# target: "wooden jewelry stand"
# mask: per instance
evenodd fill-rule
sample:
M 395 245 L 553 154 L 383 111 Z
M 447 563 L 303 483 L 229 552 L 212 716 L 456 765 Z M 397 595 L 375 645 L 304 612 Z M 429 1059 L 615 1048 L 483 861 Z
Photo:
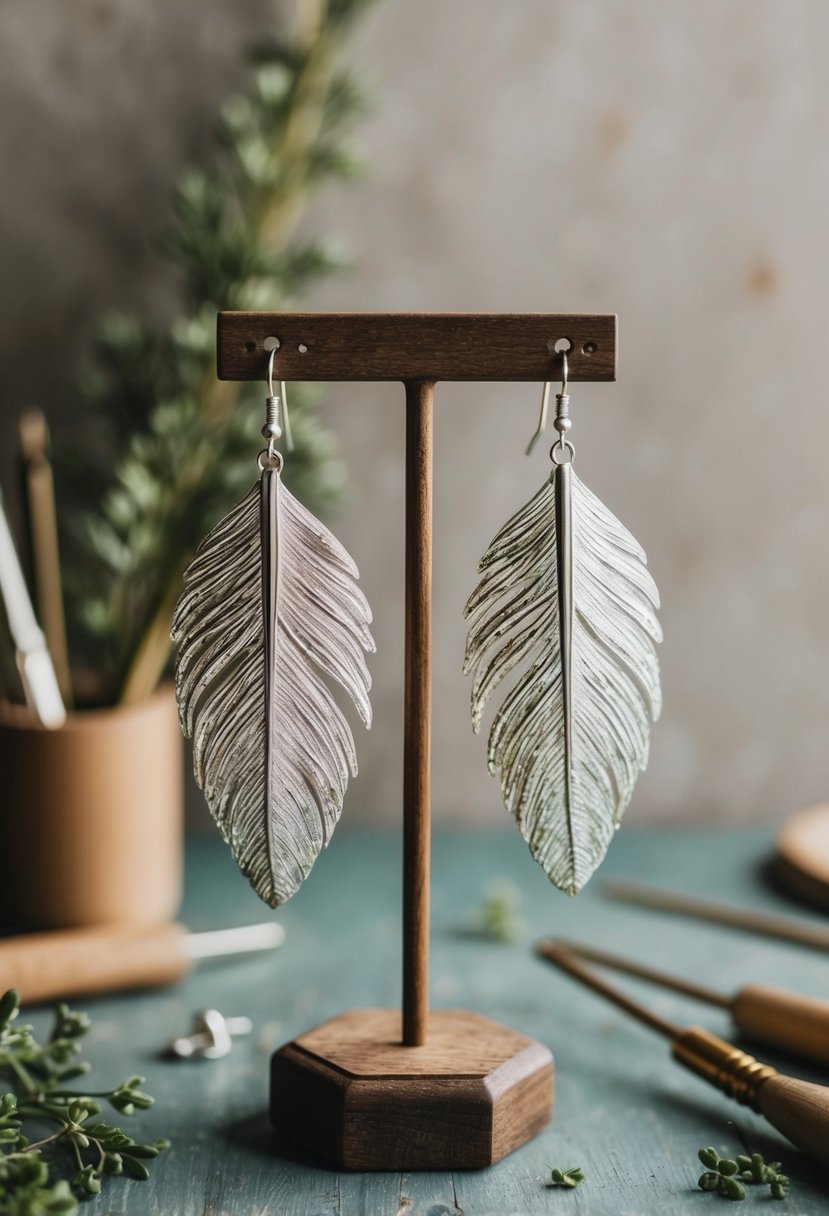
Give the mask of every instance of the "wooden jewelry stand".
M 278 338 L 277 375 L 285 381 L 403 381 L 406 395 L 406 559 L 403 954 L 402 1029 L 400 1014 L 392 1010 L 351 1010 L 313 1029 L 274 1053 L 271 1076 L 271 1121 L 282 1133 L 342 1167 L 365 1170 L 480 1168 L 492 1164 L 535 1135 L 552 1117 L 554 1063 L 547 1047 L 469 1011 L 428 1011 L 430 810 L 432 487 L 433 392 L 436 381 L 548 381 L 561 375 L 556 343 L 567 338 L 570 381 L 608 381 L 616 378 L 616 318 L 612 315 L 525 314 L 312 314 L 222 312 L 218 319 L 218 373 L 221 380 L 265 381 L 268 356 L 265 339 Z

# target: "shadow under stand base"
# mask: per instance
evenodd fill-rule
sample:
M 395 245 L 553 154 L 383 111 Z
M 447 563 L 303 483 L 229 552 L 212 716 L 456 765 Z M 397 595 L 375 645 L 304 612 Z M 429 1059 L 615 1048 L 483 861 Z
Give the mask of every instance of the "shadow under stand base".
M 472 1169 L 492 1165 L 537 1134 L 552 1118 L 554 1061 L 548 1048 L 510 1029 L 469 1011 L 435 1011 L 429 1015 L 427 1044 L 405 1048 L 400 1041 L 400 1012 L 392 1010 L 353 1010 L 320 1025 L 275 1052 L 271 1062 L 270 1119 L 275 1128 L 287 1137 L 345 1169 L 365 1170 Z

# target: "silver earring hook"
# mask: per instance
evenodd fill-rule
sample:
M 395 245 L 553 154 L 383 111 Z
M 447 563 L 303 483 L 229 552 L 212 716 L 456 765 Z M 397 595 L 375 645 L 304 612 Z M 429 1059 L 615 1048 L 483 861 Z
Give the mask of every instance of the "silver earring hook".
M 552 381 L 546 381 L 543 386 L 541 403 L 537 427 L 527 446 L 525 454 L 530 455 L 539 439 L 544 433 L 546 429 Z M 556 398 L 567 397 L 568 383 L 568 361 L 566 352 L 561 352 L 563 363 L 561 391 Z
M 281 417 L 285 435 L 286 445 L 289 452 L 294 451 L 294 444 L 290 420 L 290 415 L 288 407 L 286 385 L 284 381 L 280 381 L 281 409 Z
M 280 381 L 280 396 L 275 395 L 273 382 L 274 366 L 277 347 L 273 346 L 270 352 L 268 362 L 267 377 L 266 421 L 261 433 L 268 441 L 268 456 L 274 456 L 274 441 L 284 434 L 288 451 L 294 451 L 294 446 L 287 401 L 286 386 L 284 381 Z

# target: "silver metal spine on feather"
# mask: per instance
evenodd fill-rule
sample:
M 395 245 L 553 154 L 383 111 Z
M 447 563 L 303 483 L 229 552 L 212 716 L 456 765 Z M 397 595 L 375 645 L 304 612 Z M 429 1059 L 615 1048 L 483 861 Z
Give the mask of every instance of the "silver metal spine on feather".
M 555 484 L 555 513 L 558 524 L 557 555 L 557 581 L 559 642 L 561 669 L 563 725 L 563 745 L 565 756 L 565 800 L 569 806 L 572 798 L 572 631 L 573 614 L 572 593 L 572 540 L 570 462 L 556 467 L 551 475 Z
M 342 685 L 367 728 L 371 724 L 370 677 L 364 656 L 374 650 L 370 608 L 358 585 L 357 565 L 328 529 L 298 502 L 281 480 L 282 456 L 273 448 L 280 431 L 276 402 L 268 401 L 267 450 L 259 456 L 260 480 L 201 543 L 184 575 L 184 589 L 176 607 L 172 633 L 177 644 L 176 689 L 182 728 L 193 740 L 194 774 L 213 815 L 238 864 L 262 899 L 273 907 L 284 903 L 299 888 L 337 824 L 350 775 L 357 775 L 356 753 L 349 723 L 328 688 L 327 680 Z
M 515 818 L 533 854 L 556 885 L 574 895 L 598 866 L 629 802 L 637 777 L 646 765 L 650 730 L 662 707 L 656 646 L 662 636 L 656 613 L 660 600 L 640 546 L 623 526 L 578 479 L 572 467 L 574 448 L 566 437 L 571 427 L 566 380 L 558 397 L 555 424 L 560 436 L 550 453 L 554 469 L 538 493 L 498 533 L 478 566 L 482 577 L 465 608 L 469 625 L 464 670 L 472 675 L 472 727 L 478 731 L 486 704 L 501 681 L 518 672 L 491 726 L 488 749 L 489 771 L 499 776 L 505 805 Z M 549 393 L 546 385 L 538 427 L 530 447 L 543 431 Z
M 274 752 L 278 745 L 274 715 L 267 710 L 275 701 L 275 687 L 278 650 L 279 576 L 280 561 L 279 542 L 279 500 L 281 485 L 281 469 L 265 467 L 260 476 L 261 510 L 260 524 L 261 532 L 261 575 L 264 642 L 266 728 L 265 784 L 265 805 L 273 805 L 275 792 L 273 788 Z M 269 854 L 271 846 L 271 835 L 268 831 L 265 836 Z M 269 869 L 273 872 L 273 858 L 269 858 Z

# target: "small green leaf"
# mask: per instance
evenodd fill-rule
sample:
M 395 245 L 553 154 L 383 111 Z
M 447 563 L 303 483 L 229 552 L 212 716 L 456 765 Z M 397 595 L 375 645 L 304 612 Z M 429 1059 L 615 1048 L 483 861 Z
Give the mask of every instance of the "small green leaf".
M 563 1170 L 559 1168 L 555 1167 L 550 1170 L 550 1181 L 548 1185 L 553 1186 L 558 1186 L 569 1189 L 573 1189 L 579 1185 L 584 1181 L 586 1176 L 580 1167 L 571 1167 Z
M 706 1166 L 708 1170 L 716 1170 L 719 1163 L 719 1157 L 717 1151 L 712 1147 L 701 1148 L 698 1152 L 698 1157 L 702 1164 Z
M 142 1162 L 127 1154 L 122 1154 L 124 1170 L 133 1178 L 143 1181 L 149 1179 L 149 1170 Z
M 745 1188 L 741 1182 L 734 1176 L 722 1175 L 722 1189 L 724 1194 L 730 1199 L 736 1201 L 740 1201 L 745 1199 L 746 1193 Z
M 5 991 L 0 1000 L 0 1027 L 5 1026 L 19 1015 L 20 999 L 19 992 L 13 988 Z
M 134 1143 L 129 1147 L 129 1156 L 136 1158 L 152 1159 L 159 1155 L 159 1150 L 152 1145 Z

